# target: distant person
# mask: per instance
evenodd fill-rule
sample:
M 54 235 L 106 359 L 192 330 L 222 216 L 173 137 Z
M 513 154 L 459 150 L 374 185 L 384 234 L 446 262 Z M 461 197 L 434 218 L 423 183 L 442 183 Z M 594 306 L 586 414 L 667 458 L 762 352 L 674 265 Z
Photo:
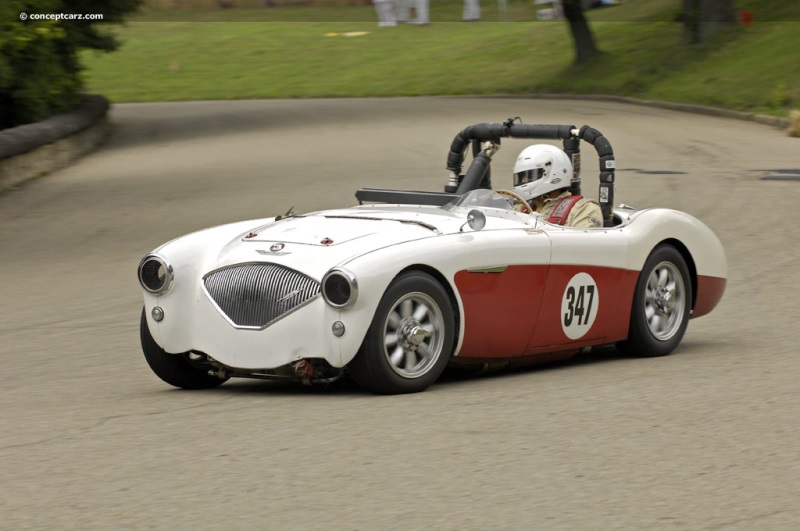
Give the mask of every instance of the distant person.
M 514 190 L 521 198 L 526 200 L 532 211 L 540 213 L 544 220 L 554 224 L 585 228 L 603 227 L 603 217 L 599 203 L 579 195 L 573 196 L 569 190 L 573 173 L 573 166 L 567 154 L 557 147 L 545 144 L 537 144 L 525 148 L 518 157 L 513 170 L 514 176 Z
M 395 0 L 395 7 L 396 19 L 398 23 L 407 23 L 410 18 L 410 12 L 411 4 L 413 0 Z
M 419 25 L 426 25 L 430 23 L 429 16 L 429 0 L 409 0 L 411 1 L 415 11 L 415 19 L 411 23 Z
M 472 21 L 476 21 L 480 19 L 480 5 L 479 0 L 464 0 L 463 5 L 463 11 L 462 20 L 467 22 Z
M 378 27 L 393 27 L 397 25 L 397 18 L 395 10 L 395 2 L 392 0 L 373 0 L 378 20 Z M 405 0 L 400 0 L 398 1 L 402 2 Z

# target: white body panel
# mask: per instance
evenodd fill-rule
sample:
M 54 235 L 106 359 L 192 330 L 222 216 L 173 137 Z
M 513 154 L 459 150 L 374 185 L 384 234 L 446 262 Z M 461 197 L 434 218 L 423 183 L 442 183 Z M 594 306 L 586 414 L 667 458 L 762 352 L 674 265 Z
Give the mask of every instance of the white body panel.
M 175 283 L 165 295 L 157 296 L 145 292 L 145 308 L 149 327 L 156 342 L 169 354 L 200 350 L 226 366 L 242 369 L 273 369 L 303 358 L 323 358 L 335 367 L 343 367 L 356 355 L 385 290 L 398 273 L 411 266 L 422 266 L 436 272 L 446 282 L 458 305 L 460 318 L 458 347 L 464 336 L 464 310 L 454 279 L 459 270 L 514 265 L 578 264 L 639 271 L 655 245 L 665 240 L 679 240 L 691 253 L 699 274 L 725 278 L 726 266 L 721 244 L 705 225 L 688 215 L 670 210 L 620 211 L 626 222 L 619 227 L 599 229 L 574 229 L 548 225 L 538 217 L 484 207 L 488 223 L 478 233 L 464 227 L 469 209 L 444 210 L 437 207 L 390 205 L 369 205 L 346 209 L 322 212 L 276 221 L 272 218 L 238 223 L 210 229 L 179 238 L 155 250 L 174 267 Z M 329 306 L 320 296 L 262 330 L 237 329 L 224 317 L 203 288 L 203 277 L 210 272 L 233 264 L 267 262 L 289 267 L 319 282 L 334 265 L 344 267 L 356 276 L 360 293 L 354 307 L 340 311 Z M 344 323 L 347 332 L 339 339 L 330 330 L 335 320 Z M 154 322 L 150 311 L 158 304 L 166 315 L 160 323 Z M 284 244 L 282 250 L 269 251 L 274 243 Z

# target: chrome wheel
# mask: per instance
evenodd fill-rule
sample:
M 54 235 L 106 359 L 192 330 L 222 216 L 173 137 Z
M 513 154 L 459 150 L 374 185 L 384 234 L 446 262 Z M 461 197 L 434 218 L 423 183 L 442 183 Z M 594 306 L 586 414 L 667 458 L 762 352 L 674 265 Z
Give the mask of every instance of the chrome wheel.
M 681 329 L 684 319 L 686 291 L 682 274 L 672 262 L 663 261 L 653 268 L 648 278 L 645 293 L 645 316 L 648 328 L 654 337 L 660 341 L 670 340 Z
M 692 299 L 692 279 L 686 259 L 673 245 L 663 244 L 654 249 L 643 266 L 634 293 L 628 338 L 617 344 L 621 352 L 628 355 L 643 357 L 652 357 L 668 355 L 677 347 L 685 333 L 690 316 Z
M 384 354 L 393 372 L 404 378 L 417 378 L 428 372 L 436 363 L 442 354 L 444 337 L 442 311 L 434 299 L 425 293 L 414 292 L 405 295 L 394 303 L 385 320 L 383 328 Z
M 456 317 L 452 300 L 443 284 L 429 274 L 419 271 L 408 271 L 399 274 L 389 285 L 377 307 L 372 321 L 359 351 L 347 367 L 348 372 L 357 383 L 364 388 L 379 394 L 413 393 L 423 391 L 436 381 L 449 361 L 456 341 Z

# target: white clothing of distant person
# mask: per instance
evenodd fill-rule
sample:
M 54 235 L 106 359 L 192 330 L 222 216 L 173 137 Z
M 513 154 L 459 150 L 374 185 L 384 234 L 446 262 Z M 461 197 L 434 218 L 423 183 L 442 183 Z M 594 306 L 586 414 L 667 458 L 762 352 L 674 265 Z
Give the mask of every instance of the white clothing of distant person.
M 429 14 L 429 0 L 399 0 L 407 2 L 406 14 L 412 7 L 415 12 L 415 19 L 410 21 L 410 23 L 420 25 L 426 25 L 430 23 Z
M 391 27 L 397 25 L 397 19 L 395 11 L 395 5 L 393 0 L 373 0 L 373 2 L 378 20 L 378 27 Z M 403 0 L 398 0 L 402 2 Z
M 463 5 L 463 10 L 462 21 L 475 21 L 479 20 L 481 16 L 480 9 L 480 5 L 479 0 L 464 0 Z

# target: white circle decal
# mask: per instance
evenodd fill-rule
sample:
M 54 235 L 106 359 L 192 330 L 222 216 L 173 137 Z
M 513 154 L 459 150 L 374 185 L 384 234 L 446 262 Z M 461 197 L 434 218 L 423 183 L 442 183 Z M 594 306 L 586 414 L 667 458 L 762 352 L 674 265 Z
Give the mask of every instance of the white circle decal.
M 597 315 L 599 306 L 599 294 L 596 283 L 588 273 L 578 273 L 572 277 L 566 288 L 562 299 L 561 312 L 561 319 L 563 331 L 567 337 L 574 340 L 583 337 L 589 330 L 593 324 Z

